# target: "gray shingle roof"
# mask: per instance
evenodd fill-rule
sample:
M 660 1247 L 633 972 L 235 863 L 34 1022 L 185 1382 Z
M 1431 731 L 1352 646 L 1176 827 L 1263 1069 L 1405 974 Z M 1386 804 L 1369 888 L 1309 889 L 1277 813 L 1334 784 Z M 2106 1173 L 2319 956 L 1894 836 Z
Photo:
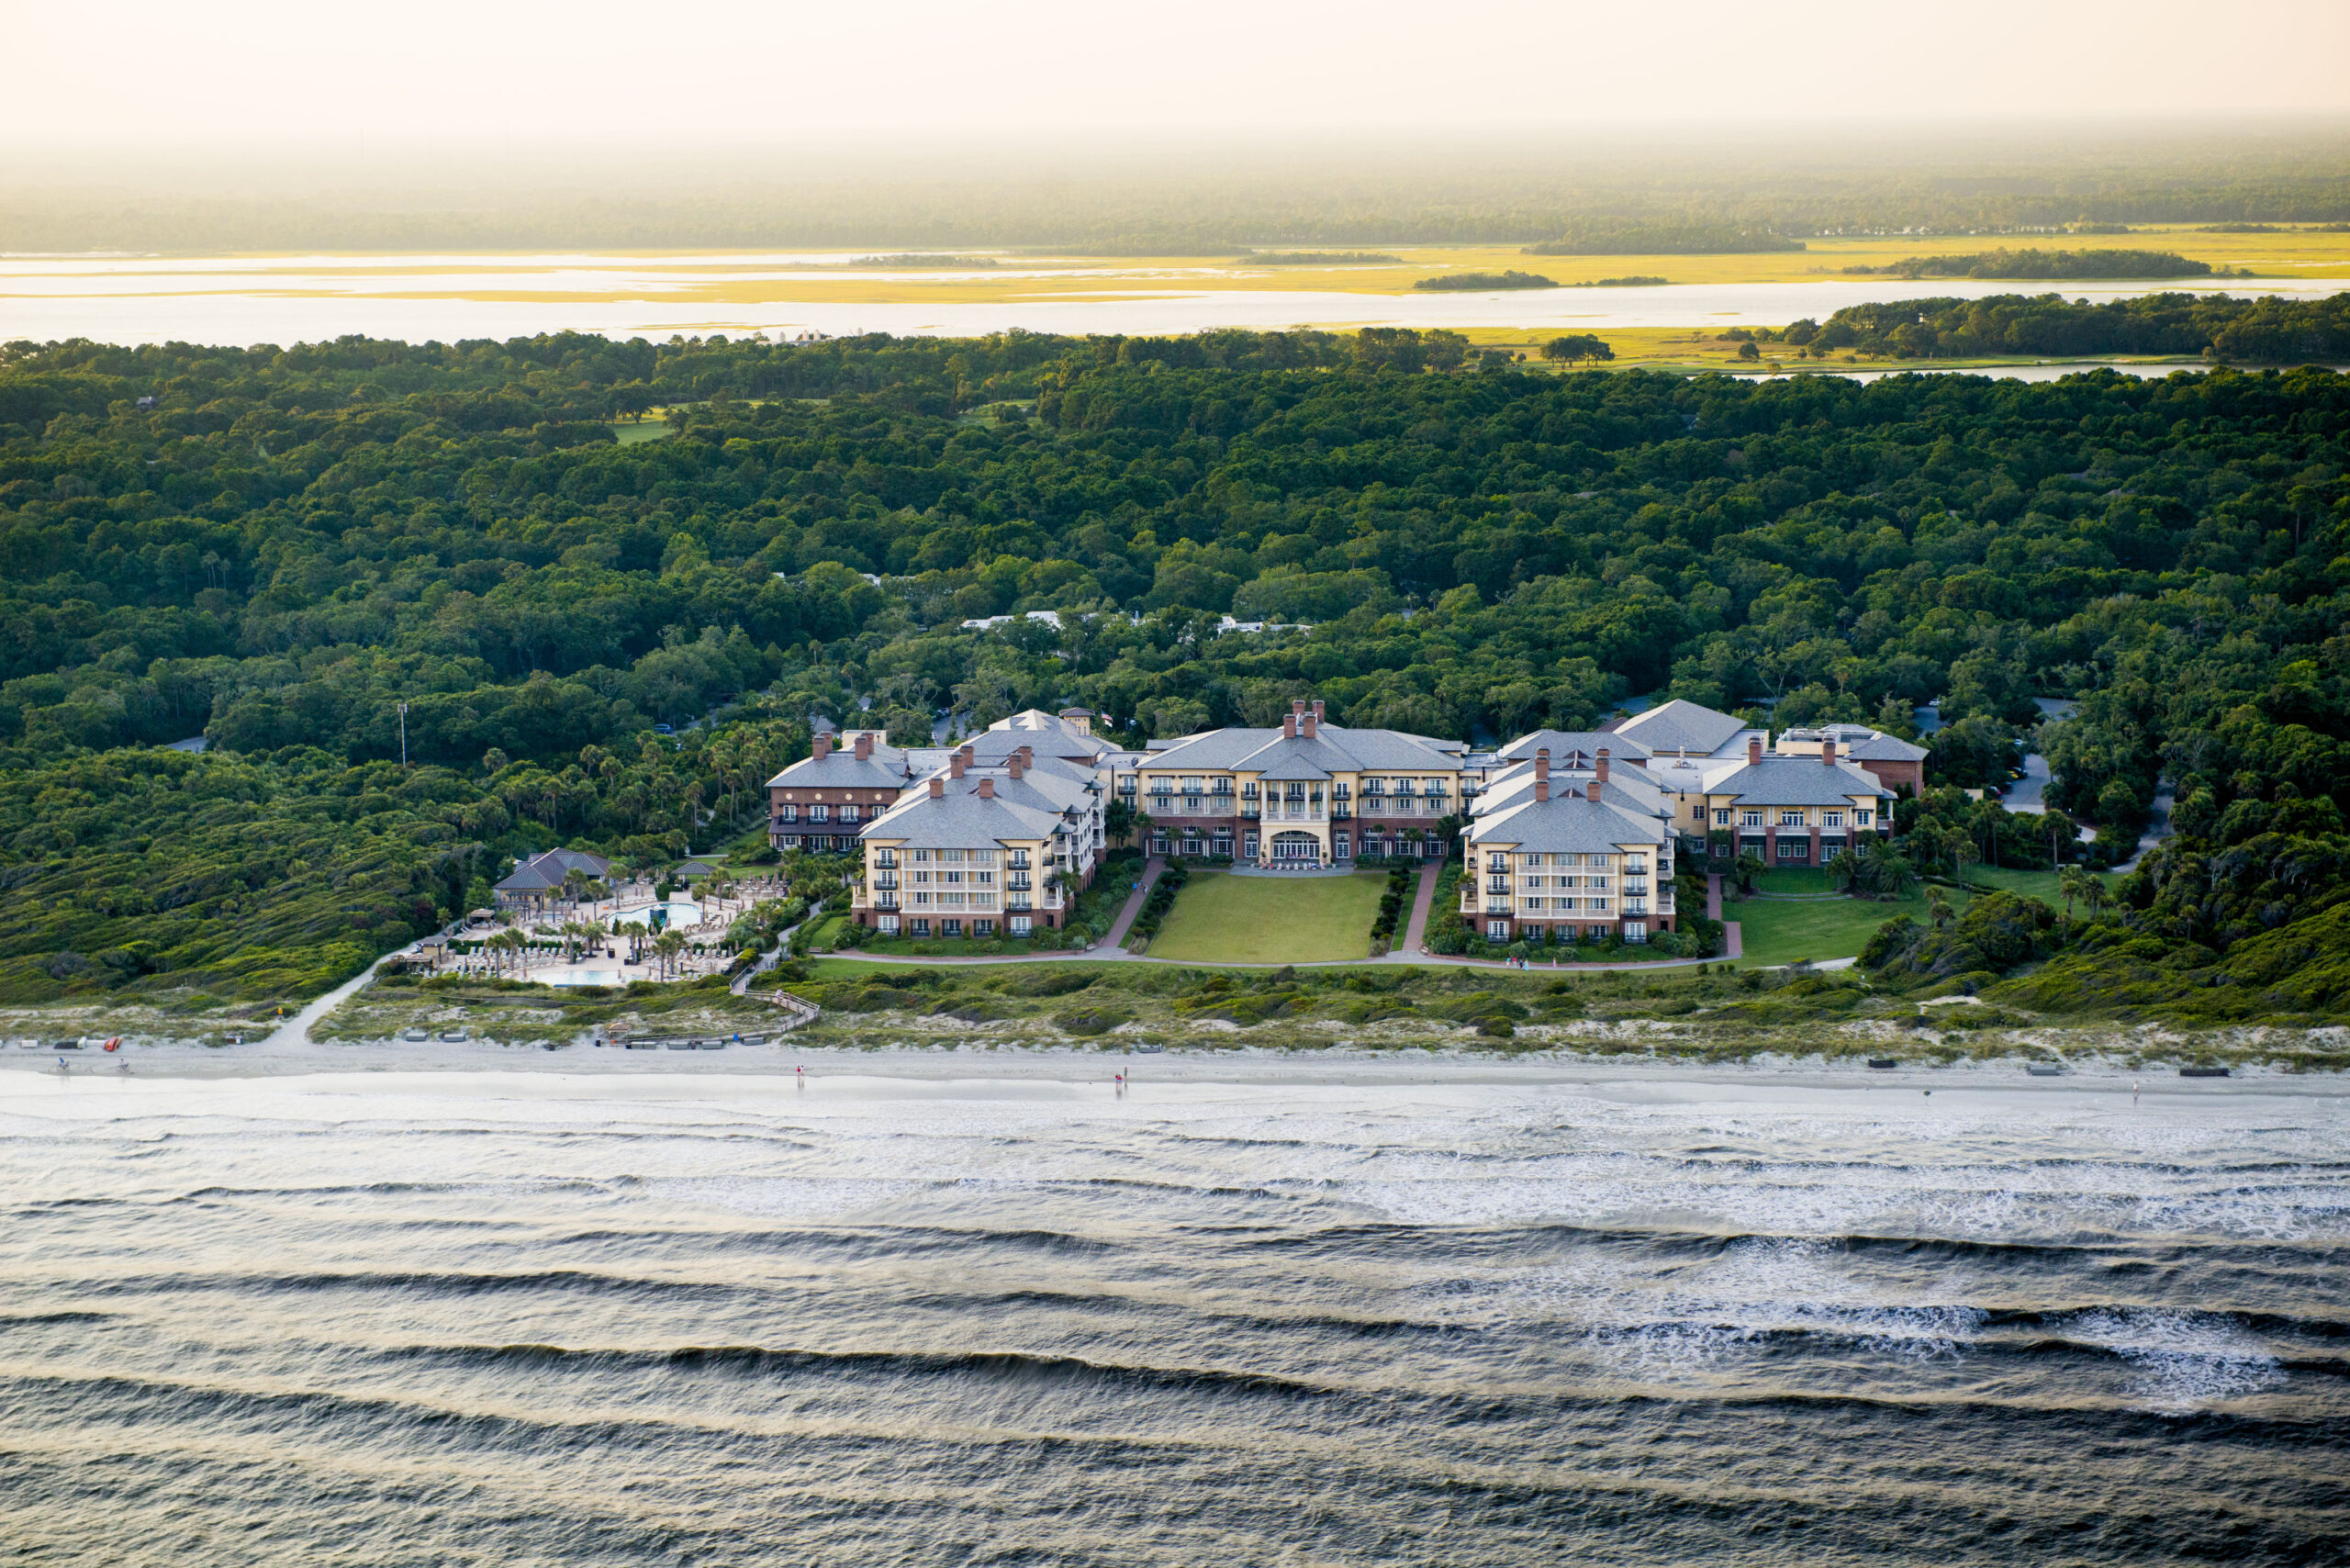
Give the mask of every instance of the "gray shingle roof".
M 1647 748 L 1651 755 L 1683 750 L 1700 755 L 1709 754 L 1737 735 L 1743 727 L 1737 718 L 1684 700 L 1673 700 L 1622 722 L 1614 734 L 1635 740 Z
M 1524 762 L 1532 760 L 1539 750 L 1548 747 L 1554 766 L 1563 766 L 1571 756 L 1595 759 L 1599 749 L 1606 748 L 1614 760 L 1640 761 L 1651 755 L 1649 747 L 1624 733 L 1539 731 L 1528 734 L 1510 744 L 1497 754 L 1505 760 Z
M 1148 759 L 1152 768 L 1192 768 L 1203 771 L 1253 771 L 1282 778 L 1324 777 L 1338 772 L 1459 773 L 1462 767 L 1460 745 L 1389 730 L 1347 728 L 1325 722 L 1318 725 L 1315 738 L 1285 738 L 1282 729 L 1229 728 L 1191 736 Z M 1302 759 L 1305 767 L 1321 772 L 1272 773 L 1288 759 Z
M 859 838 L 900 842 L 909 848 L 982 847 L 1007 840 L 1024 841 L 1047 839 L 1065 824 L 1059 812 L 1002 796 L 986 798 L 977 793 L 977 779 L 967 775 L 966 778 L 948 782 L 945 795 L 933 799 L 925 789 L 903 799 L 860 832 Z
M 1653 846 L 1665 842 L 1666 827 L 1654 819 L 1604 803 L 1595 803 L 1578 795 L 1537 802 L 1530 799 L 1475 822 L 1468 839 L 1475 847 L 1510 847 L 1528 853 L 1611 853 L 1625 846 Z
M 860 762 L 852 750 L 839 749 L 822 758 L 811 756 L 790 765 L 767 782 L 769 788 L 785 787 L 835 789 L 903 788 L 909 778 L 909 753 L 889 745 L 876 745 L 868 758 Z
M 609 878 L 610 863 L 605 857 L 583 851 L 554 849 L 542 853 L 519 865 L 514 871 L 496 885 L 496 890 L 509 892 L 541 892 L 563 889 L 567 873 L 576 868 L 589 878 L 601 880 Z
M 1609 781 L 1602 787 L 1604 802 L 1648 816 L 1670 817 L 1672 805 L 1662 790 L 1634 768 L 1619 772 L 1611 768 Z M 1531 798 L 1535 771 L 1529 763 L 1494 776 L 1478 796 L 1473 813 L 1483 817 Z M 1583 792 L 1589 780 L 1596 775 L 1591 770 L 1563 770 L 1554 767 L 1550 778 L 1553 793 Z
M 1761 762 L 1742 765 L 1706 786 L 1708 795 L 1731 795 L 1744 804 L 1764 806 L 1831 806 L 1850 804 L 1854 797 L 1891 799 L 1875 778 L 1858 767 L 1841 760 L 1830 767 L 1816 757 L 1765 756 Z

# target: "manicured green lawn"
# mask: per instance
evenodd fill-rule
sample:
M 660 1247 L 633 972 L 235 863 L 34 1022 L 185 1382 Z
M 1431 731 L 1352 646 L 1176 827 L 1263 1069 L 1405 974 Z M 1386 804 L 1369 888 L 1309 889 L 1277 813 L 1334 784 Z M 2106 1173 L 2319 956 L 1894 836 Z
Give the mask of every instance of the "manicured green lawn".
M 1368 873 L 1342 877 L 1256 878 L 1197 871 L 1180 893 L 1160 931 L 1148 947 L 1150 957 L 1203 963 L 1282 963 L 1332 961 L 1366 958 L 1385 877 Z
M 1857 956 L 1880 924 L 1903 913 L 1923 922 L 1927 906 L 1921 892 L 1892 903 L 1845 898 L 1814 902 L 1776 902 L 1763 899 L 1725 900 L 1724 918 L 1740 923 L 1744 963 L 1769 966 Z M 1766 890 L 1805 891 L 1791 885 L 1774 890 L 1773 879 L 1802 873 L 1772 873 L 1762 884 Z

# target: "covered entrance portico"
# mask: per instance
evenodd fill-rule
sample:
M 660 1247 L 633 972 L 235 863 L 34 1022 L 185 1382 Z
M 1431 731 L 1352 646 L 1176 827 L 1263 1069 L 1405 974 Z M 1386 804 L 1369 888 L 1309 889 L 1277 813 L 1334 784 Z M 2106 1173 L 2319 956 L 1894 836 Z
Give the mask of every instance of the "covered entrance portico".
M 1289 868 L 1321 866 L 1327 857 L 1323 841 L 1314 834 L 1296 831 L 1281 831 L 1270 834 L 1264 863 L 1276 868 Z

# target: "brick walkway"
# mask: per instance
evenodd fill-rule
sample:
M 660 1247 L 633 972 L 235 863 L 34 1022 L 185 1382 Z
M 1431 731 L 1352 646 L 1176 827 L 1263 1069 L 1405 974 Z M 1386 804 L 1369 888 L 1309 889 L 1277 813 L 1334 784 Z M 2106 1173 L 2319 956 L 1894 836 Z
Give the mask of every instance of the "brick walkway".
M 1407 954 L 1417 954 L 1423 952 L 1426 931 L 1429 920 L 1437 880 L 1445 864 L 1441 859 L 1427 863 L 1422 868 L 1412 909 L 1403 940 L 1393 951 Z
M 1722 921 L 1722 879 L 1720 874 L 1707 874 L 1707 918 L 1723 923 L 1725 946 L 1724 958 L 1734 960 L 1742 958 L 1742 940 L 1740 923 Z
M 1165 867 L 1164 858 L 1153 856 L 1147 862 L 1143 877 L 1123 907 L 1103 945 L 1113 954 L 1122 954 L 1123 945 L 1131 927 L 1138 917 L 1145 902 Z

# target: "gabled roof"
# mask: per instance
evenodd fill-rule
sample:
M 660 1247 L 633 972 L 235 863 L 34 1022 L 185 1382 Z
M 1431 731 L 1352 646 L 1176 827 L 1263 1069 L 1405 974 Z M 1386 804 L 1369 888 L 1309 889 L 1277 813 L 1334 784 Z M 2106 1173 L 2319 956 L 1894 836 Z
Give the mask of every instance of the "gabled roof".
M 1602 788 L 1603 802 L 1643 815 L 1669 819 L 1672 809 L 1663 790 L 1636 769 L 1612 770 L 1608 780 Z M 1474 816 L 1486 816 L 1531 800 L 1535 777 L 1532 764 L 1526 764 L 1493 777 L 1480 793 L 1472 811 Z M 1554 767 L 1550 778 L 1553 794 L 1583 793 L 1595 773 L 1593 769 L 1563 770 Z
M 1225 728 L 1188 737 L 1149 757 L 1146 765 L 1153 768 L 1194 768 L 1203 771 L 1248 771 L 1277 778 L 1326 777 L 1337 772 L 1459 773 L 1462 767 L 1460 745 L 1390 730 L 1346 728 L 1323 722 L 1314 738 L 1286 736 L 1282 728 Z M 1302 766 L 1308 771 L 1274 773 L 1275 767 Z
M 905 797 L 860 832 L 859 838 L 900 842 L 907 848 L 981 848 L 999 842 L 1046 840 L 1066 825 L 1059 812 L 999 794 L 991 798 L 978 793 L 978 779 L 968 775 L 961 780 L 947 780 L 944 795 L 934 799 L 925 789 Z
M 1064 717 L 1032 709 L 1016 713 L 969 738 L 979 756 L 1008 753 L 1023 745 L 1032 745 L 1039 756 L 1048 754 L 1070 757 L 1098 758 L 1103 753 L 1116 749 L 1114 743 Z M 1090 717 L 1085 710 L 1069 710 L 1071 713 Z
M 1857 766 L 1842 760 L 1830 766 L 1815 756 L 1766 756 L 1758 763 L 1742 764 L 1706 785 L 1707 795 L 1730 795 L 1742 804 L 1763 806 L 1831 806 L 1850 804 L 1854 797 L 1891 799 L 1890 795 L 1874 778 Z
M 1651 755 L 1649 746 L 1621 732 L 1562 732 L 1546 729 L 1529 733 L 1506 745 L 1498 754 L 1505 761 L 1530 762 L 1540 749 L 1549 749 L 1554 767 L 1567 765 L 1571 757 L 1595 759 L 1599 749 L 1607 749 L 1613 760 L 1640 762 Z
M 876 745 L 868 757 L 860 761 L 852 749 L 836 749 L 822 758 L 811 756 L 790 765 L 768 781 L 768 788 L 875 789 L 905 788 L 912 776 L 908 751 L 885 745 Z
M 1738 735 L 1744 726 L 1733 716 L 1677 698 L 1624 721 L 1614 733 L 1617 736 L 1631 739 L 1645 746 L 1651 755 L 1684 750 L 1697 755 L 1708 755 Z
M 1603 802 L 1594 803 L 1578 794 L 1538 802 L 1531 799 L 1475 821 L 1469 833 L 1470 845 L 1542 853 L 1612 853 L 1626 846 L 1641 846 L 1663 844 L 1668 830 L 1658 820 Z
M 606 879 L 610 873 L 610 862 L 605 857 L 583 851 L 554 849 L 540 853 L 519 865 L 514 871 L 496 885 L 496 890 L 507 892 L 542 892 L 564 889 L 567 873 L 576 868 L 593 879 Z

